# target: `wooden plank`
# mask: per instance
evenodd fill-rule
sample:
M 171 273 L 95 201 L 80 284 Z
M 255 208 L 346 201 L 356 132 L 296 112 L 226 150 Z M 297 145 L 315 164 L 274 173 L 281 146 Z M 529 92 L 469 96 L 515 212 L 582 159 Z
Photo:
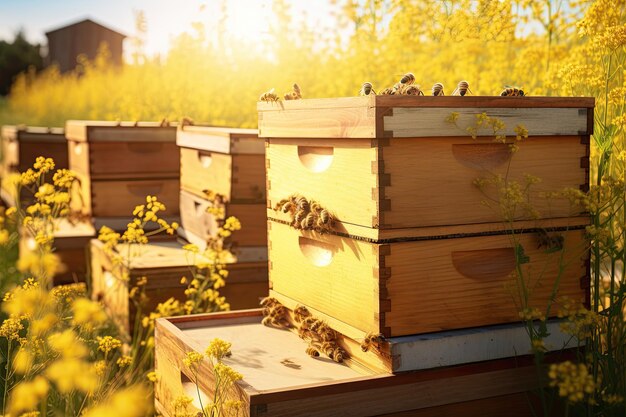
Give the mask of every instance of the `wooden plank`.
M 121 216 L 126 217 L 130 221 L 133 217 L 132 213 L 136 205 L 145 204 L 146 195 L 157 196 L 159 201 L 163 203 L 167 209 L 162 215 L 177 215 L 179 210 L 179 193 L 180 187 L 178 179 L 154 179 L 150 180 L 135 180 L 131 181 L 115 180 L 91 180 L 90 187 L 92 210 L 93 215 L 99 217 L 110 217 Z
M 266 209 L 264 204 L 234 204 L 226 203 L 225 208 L 225 217 L 235 216 L 243 226 L 241 230 L 234 232 L 232 236 L 226 239 L 226 243 L 231 243 L 237 246 L 267 246 L 267 232 Z M 186 232 L 198 237 L 205 243 L 211 238 L 217 238 L 218 226 L 216 218 L 213 214 L 207 212 L 207 208 L 212 207 L 212 203 L 188 192 L 183 189 L 180 193 L 180 204 L 181 222 Z
M 264 149 L 263 140 L 258 140 L 257 129 L 247 129 L 221 128 L 209 126 L 191 125 L 185 125 L 178 128 L 176 141 L 178 146 L 187 148 L 227 154 L 264 154 Z
M 177 146 L 174 142 L 159 141 L 129 142 L 121 141 L 94 142 L 89 144 L 89 153 L 90 173 L 93 180 L 97 179 L 108 174 L 115 173 L 128 179 L 143 178 L 149 173 L 161 177 L 178 177 L 180 170 L 180 159 Z
M 160 122 L 115 122 L 101 121 L 79 120 L 67 120 L 65 126 L 66 137 L 70 140 L 94 142 L 108 141 L 117 142 L 175 142 L 176 128 L 175 126 L 164 125 Z
M 414 108 L 394 108 L 393 115 L 384 117 L 384 131 L 389 131 L 394 138 L 436 137 L 463 136 L 467 135 L 466 128 L 476 126 L 476 116 L 484 113 L 503 122 L 506 126 L 500 133 L 509 136 L 516 136 L 515 127 L 522 124 L 532 136 L 575 135 L 588 134 L 587 117 L 587 109 L 571 108 L 504 108 L 500 109 L 483 107 L 473 108 L 464 107 L 452 108 L 432 108 L 416 107 Z M 478 129 L 476 133 L 479 136 L 494 136 L 493 131 L 490 127 Z M 446 121 L 453 112 L 459 114 L 456 124 Z
M 271 164 L 267 171 L 267 177 L 271 185 L 268 191 L 268 199 L 272 209 L 281 200 L 295 194 L 300 194 L 318 203 L 332 212 L 334 216 L 344 222 L 373 227 L 372 218 L 378 216 L 376 203 L 372 198 L 372 188 L 376 188 L 376 174 L 372 172 L 372 164 L 376 156 L 376 150 L 372 146 L 371 140 L 336 140 L 331 143 L 327 140 L 270 139 L 266 155 Z
M 595 98 L 591 97 L 548 97 L 544 96 L 518 97 L 484 96 L 452 96 L 436 97 L 422 96 L 418 97 L 406 96 L 390 96 L 378 95 L 376 98 L 376 107 L 418 107 L 441 108 L 456 108 L 460 107 L 469 108 L 593 108 L 595 105 Z

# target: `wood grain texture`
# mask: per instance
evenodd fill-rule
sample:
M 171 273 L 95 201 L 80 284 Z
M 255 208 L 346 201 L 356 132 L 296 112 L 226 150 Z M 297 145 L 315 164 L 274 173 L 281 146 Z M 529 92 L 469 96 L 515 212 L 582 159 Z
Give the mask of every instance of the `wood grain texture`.
M 70 140 L 93 142 L 105 142 L 109 141 L 114 142 L 120 141 L 127 142 L 175 142 L 176 128 L 174 125 L 170 126 L 162 126 L 162 122 L 120 122 L 104 121 L 82 120 L 67 120 L 65 126 L 66 137 Z
M 181 168 L 181 188 L 200 197 L 205 197 L 204 189 L 221 194 L 230 202 L 262 202 L 265 198 L 265 172 L 263 155 L 245 154 L 232 155 L 187 148 L 180 148 Z
M 581 208 L 572 207 L 567 199 L 554 197 L 548 199 L 547 194 L 561 191 L 566 188 L 577 188 L 588 181 L 585 168 L 581 166 L 581 158 L 585 157 L 588 145 L 581 144 L 579 136 L 547 136 L 543 137 L 531 137 L 521 144 L 518 152 L 511 156 L 507 145 L 494 143 L 489 139 L 477 139 L 455 137 L 391 139 L 386 147 L 380 142 L 376 148 L 368 148 L 369 140 L 361 140 L 269 139 L 267 154 L 269 163 L 268 174 L 268 199 L 272 208 L 280 200 L 296 192 L 316 201 L 335 214 L 346 230 L 359 226 L 384 230 L 409 228 L 497 223 L 504 217 L 497 206 L 491 209 L 482 202 L 501 198 L 497 187 L 487 182 L 500 175 L 525 187 L 527 174 L 539 178 L 540 182 L 531 186 L 527 198 L 541 218 L 564 218 L 580 214 Z M 533 216 L 520 205 L 515 214 L 517 220 L 529 220 Z M 481 191 L 473 182 L 483 178 L 487 183 Z M 303 161 L 304 150 L 308 159 Z
M 507 120 L 510 130 L 520 123 L 528 126 L 532 135 L 575 134 L 590 134 L 587 119 L 595 103 L 593 98 L 525 97 L 520 98 L 500 97 L 425 97 L 391 96 L 369 96 L 326 99 L 312 99 L 288 101 L 276 103 L 257 103 L 259 114 L 259 136 L 266 138 L 290 137 L 311 138 L 370 138 L 381 137 L 382 132 L 389 132 L 392 137 L 447 136 L 445 119 L 453 111 L 460 109 L 460 113 L 477 114 L 484 112 Z M 407 114 L 420 114 L 424 112 L 434 116 L 423 119 L 407 117 Z M 396 109 L 388 117 L 395 120 L 387 127 L 388 118 L 375 116 L 385 114 L 390 109 Z M 558 127 L 556 132 L 552 127 L 554 121 Z M 415 122 L 429 122 L 416 126 Z M 437 126 L 428 124 L 434 121 Z M 440 124 L 444 123 L 442 133 Z M 533 132 L 530 128 L 538 130 Z
M 174 142 L 150 141 L 140 142 L 109 141 L 89 143 L 88 149 L 89 153 L 89 168 L 92 179 L 105 178 L 113 173 L 121 177 L 124 176 L 131 179 L 144 177 L 152 174 L 163 178 L 179 176 L 180 166 L 180 159 L 178 155 L 178 148 Z
M 225 208 L 225 217 L 235 216 L 242 224 L 242 229 L 234 232 L 232 236 L 226 239 L 227 243 L 239 246 L 267 246 L 267 232 L 266 209 L 264 203 L 252 204 L 236 204 L 226 203 Z M 181 223 L 185 231 L 199 237 L 206 242 L 209 238 L 217 238 L 218 225 L 214 215 L 206 211 L 208 207 L 212 207 L 212 203 L 186 191 L 180 190 L 180 205 Z
M 191 277 L 193 270 L 194 259 L 199 262 L 203 259 L 199 254 L 195 256 L 182 249 L 182 245 L 176 242 L 153 243 L 146 245 L 119 245 L 116 252 L 121 256 L 125 266 L 114 266 L 113 261 L 103 252 L 103 243 L 93 239 L 90 244 L 92 256 L 92 281 L 94 297 L 101 299 L 119 327 L 125 330 L 132 328 L 130 321 L 134 319 L 135 312 L 134 305 L 128 302 L 128 290 L 141 277 L 147 277 L 146 294 L 149 299 L 144 311 L 153 311 L 157 304 L 173 297 L 181 301 L 185 299 L 184 292 L 186 286 L 179 282 L 183 276 Z M 239 258 L 225 260 L 229 275 L 225 280 L 227 285 L 219 290 L 220 294 L 225 297 L 232 309 L 244 309 L 258 306 L 259 300 L 267 294 L 267 263 L 262 261 L 246 261 L 245 249 Z M 130 283 L 124 282 L 121 278 L 125 270 L 130 278 Z M 204 262 L 211 262 L 207 258 Z
M 157 320 L 155 339 L 156 368 L 162 377 L 155 387 L 156 399 L 163 410 L 172 414 L 171 406 L 173 399 L 185 391 L 182 383 L 189 372 L 181 362 L 188 351 L 202 351 L 213 336 L 236 341 L 233 345 L 233 355 L 225 361 L 245 376 L 237 390 L 229 393 L 244 401 L 244 416 L 371 416 L 438 407 L 451 404 L 525 392 L 537 386 L 535 367 L 526 365 L 518 368 L 510 361 L 493 361 L 476 364 L 406 373 L 396 376 L 384 373 L 376 375 L 361 376 L 343 366 L 310 358 L 291 344 L 303 344 L 297 337 L 280 330 L 254 327 L 260 325 L 260 309 L 255 312 L 231 313 Z M 200 389 L 209 396 L 214 388 L 213 375 L 204 361 L 200 366 Z M 293 383 L 293 378 L 314 380 L 308 383 Z M 325 367 L 328 371 L 311 373 L 311 369 Z M 258 335 L 252 339 L 248 337 L 251 332 Z M 247 350 L 254 349 L 254 353 L 246 354 Z M 520 358 L 519 364 L 527 362 Z
M 389 254 L 380 256 L 379 245 L 333 235 L 320 235 L 308 232 L 300 232 L 280 223 L 272 223 L 269 229 L 270 286 L 273 290 L 302 304 L 320 311 L 332 318 L 330 323 L 344 323 L 363 332 L 381 332 L 387 336 L 398 336 L 511 322 L 517 322 L 520 302 L 516 302 L 511 289 L 514 285 L 506 272 L 500 268 L 494 273 L 493 263 L 497 260 L 478 252 L 463 260 L 464 264 L 460 272 L 454 261 L 454 253 L 477 251 L 499 253 L 514 246 L 510 236 L 503 235 L 423 241 L 395 242 L 388 244 Z M 527 284 L 531 291 L 530 306 L 545 308 L 551 295 L 561 252 L 547 255 L 533 232 L 516 236 L 531 260 L 522 269 L 532 278 Z M 560 278 L 558 295 L 581 299 L 585 299 L 585 290 L 580 288 L 580 277 L 587 275 L 583 260 L 586 255 L 583 239 L 583 230 L 560 232 L 565 238 L 565 270 Z
M 179 195 L 180 191 L 179 179 L 159 179 L 126 181 L 122 180 L 90 180 L 90 188 L 93 216 L 102 217 L 110 217 L 115 216 L 126 217 L 131 221 L 135 206 L 145 203 L 146 195 L 157 196 L 159 201 L 166 205 L 166 211 L 161 215 L 177 215 L 179 211 Z
M 405 108 L 394 108 L 392 115 L 384 117 L 384 125 L 383 130 L 390 133 L 390 137 L 397 138 L 432 137 L 463 136 L 467 134 L 466 128 L 476 125 L 476 116 L 484 113 L 491 118 L 496 118 L 505 124 L 505 128 L 498 133 L 510 136 L 516 136 L 515 129 L 518 125 L 524 126 L 532 136 L 573 135 L 588 134 L 587 117 L 587 108 L 504 108 L 500 109 L 483 107 L 471 108 L 466 107 L 450 108 L 407 107 Z M 493 136 L 493 130 L 489 128 L 481 128 L 476 131 L 477 136 Z M 453 112 L 459 114 L 456 124 L 451 123 L 446 120 Z
M 332 142 L 318 139 L 270 139 L 267 154 L 269 165 L 267 176 L 269 182 L 268 193 L 268 203 L 273 208 L 281 200 L 293 194 L 299 194 L 316 201 L 344 223 L 351 223 L 373 228 L 373 218 L 378 216 L 377 202 L 372 199 L 372 189 L 376 188 L 377 175 L 372 172 L 372 165 L 376 158 L 376 151 L 371 140 L 337 140 Z
M 182 125 L 178 127 L 176 143 L 179 147 L 190 148 L 194 149 L 227 154 L 264 154 L 264 147 L 263 140 L 258 140 L 257 129 L 249 129 L 227 128 L 196 125 Z

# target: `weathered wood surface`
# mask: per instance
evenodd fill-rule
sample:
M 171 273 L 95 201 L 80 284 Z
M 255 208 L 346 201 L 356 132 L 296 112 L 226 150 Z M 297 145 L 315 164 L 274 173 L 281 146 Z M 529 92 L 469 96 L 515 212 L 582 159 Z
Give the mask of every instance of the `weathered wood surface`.
M 559 279 L 559 295 L 584 300 L 588 289 L 585 284 L 581 289 L 581 278 L 588 274 L 585 264 L 587 253 L 585 249 L 582 230 L 556 232 L 564 237 L 565 250 L 547 254 L 534 232 L 515 235 L 500 235 L 377 244 L 333 235 L 297 231 L 284 224 L 269 222 L 270 287 L 275 292 L 328 315 L 332 327 L 344 323 L 364 333 L 372 332 L 392 336 L 408 335 L 518 321 L 520 306 L 514 297 L 515 285 L 511 275 L 515 270 L 514 246 L 520 244 L 531 261 L 521 266 L 527 277 L 527 287 L 531 289 L 530 306 L 544 308 L 552 297 L 553 284 Z M 557 273 L 562 254 L 565 267 L 561 277 Z
M 175 142 L 175 136 L 176 128 L 174 124 L 171 125 L 160 122 L 119 122 L 105 121 L 83 120 L 68 120 L 65 125 L 65 129 L 68 140 L 95 142 Z
M 385 373 L 374 375 L 361 375 L 344 365 L 308 357 L 304 352 L 305 343 L 286 331 L 264 328 L 260 323 L 260 310 L 156 320 L 156 368 L 161 377 L 155 388 L 157 408 L 172 415 L 172 400 L 186 391 L 191 372 L 181 363 L 185 353 L 195 350 L 202 353 L 212 338 L 218 337 L 233 342 L 232 355 L 224 361 L 245 376 L 242 382 L 237 383 L 238 389 L 228 393 L 229 398 L 243 400 L 245 416 L 374 416 L 437 407 L 525 392 L 537 386 L 536 370 L 521 357 L 518 361 L 523 366 L 516 369 L 514 361 L 504 360 L 393 375 Z M 211 398 L 214 390 L 214 380 L 208 363 L 202 362 L 199 369 L 201 394 Z
M 227 128 L 196 125 L 182 125 L 178 127 L 176 143 L 179 147 L 229 154 L 264 154 L 264 149 L 263 140 L 258 140 L 257 129 L 249 129 Z

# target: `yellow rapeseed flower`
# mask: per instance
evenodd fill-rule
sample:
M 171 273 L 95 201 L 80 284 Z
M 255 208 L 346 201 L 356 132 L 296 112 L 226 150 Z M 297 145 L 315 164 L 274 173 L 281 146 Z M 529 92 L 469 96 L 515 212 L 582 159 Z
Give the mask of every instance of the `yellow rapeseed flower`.
M 8 403 L 8 412 L 15 415 L 25 411 L 31 411 L 38 407 L 39 403 L 45 398 L 49 390 L 49 383 L 41 376 L 36 376 L 32 381 L 22 382 L 15 386 L 12 391 Z
M 120 340 L 110 336 L 106 336 L 102 337 L 98 336 L 97 338 L 98 344 L 98 349 L 106 354 L 107 354 L 113 350 L 120 348 L 122 344 Z
M 152 411 L 152 408 L 147 400 L 149 394 L 145 388 L 139 385 L 124 388 L 114 393 L 100 404 L 86 411 L 82 417 L 108 417 L 112 416 L 119 417 L 140 417 L 146 415 Z
M 55 385 L 59 392 L 66 394 L 76 390 L 86 393 L 90 393 L 94 391 L 98 388 L 100 379 L 94 367 L 88 362 L 74 358 L 63 358 L 54 362 L 46 369 L 45 374 Z
M 231 355 L 231 348 L 232 344 L 221 339 L 215 337 L 210 343 L 205 352 L 209 358 L 213 358 L 217 360 L 220 360 Z
M 196 364 L 201 362 L 203 359 L 203 355 L 197 352 L 193 351 L 189 352 L 188 352 L 183 360 L 184 365 L 190 368 Z
M 95 302 L 85 298 L 78 298 L 72 303 L 73 317 L 72 322 L 76 325 L 91 328 L 107 321 L 107 317 L 101 306 Z

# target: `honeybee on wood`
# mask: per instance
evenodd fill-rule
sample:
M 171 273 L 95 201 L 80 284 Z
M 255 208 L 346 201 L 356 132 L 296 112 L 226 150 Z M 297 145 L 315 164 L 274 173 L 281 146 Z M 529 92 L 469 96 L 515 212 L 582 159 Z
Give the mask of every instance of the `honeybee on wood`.
M 381 95 L 395 95 L 396 93 L 396 89 L 392 88 L 386 88 L 379 93 Z
M 365 82 L 362 86 L 359 92 L 359 96 L 364 96 L 372 94 L 372 95 L 376 95 L 376 93 L 374 89 L 373 90 L 373 85 L 369 82 Z
M 306 216 L 307 213 L 303 210 L 299 210 L 295 213 L 292 225 L 296 228 L 301 228 L 302 226 L 301 227 L 302 222 Z
M 305 351 L 309 356 L 314 358 L 320 356 L 320 351 L 319 353 L 318 349 L 311 345 L 307 347 Z
M 398 93 L 404 95 L 413 95 L 417 96 L 419 95 L 424 96 L 424 94 L 419 87 L 419 86 L 413 84 L 411 85 L 402 85 L 399 90 Z
M 549 235 L 544 229 L 539 229 L 537 232 L 538 245 L 537 248 L 545 248 L 548 253 L 550 253 L 562 250 L 564 246 L 564 237 L 559 234 Z
M 382 334 L 368 333 L 361 344 L 361 349 L 363 352 L 367 352 L 373 345 L 377 345 L 379 344 L 383 341 L 383 337 Z
M 305 197 L 301 196 L 296 199 L 296 203 L 298 207 L 298 209 L 302 211 L 307 212 L 310 210 L 310 206 L 309 203 Z
M 302 221 L 301 223 L 302 229 L 312 229 L 315 223 L 315 216 L 313 213 L 309 213 Z
M 264 307 L 265 307 L 277 304 L 279 303 L 277 299 L 272 297 L 268 297 L 270 296 L 264 298 L 260 301 L 260 305 Z
M 187 117 L 183 117 L 181 120 L 180 124 L 181 126 L 185 126 L 194 125 L 194 121 L 191 118 Z
M 442 83 L 435 83 L 432 88 L 432 95 L 435 96 L 444 96 L 444 87 Z
M 512 86 L 505 86 L 504 90 L 501 92 L 500 96 L 506 96 L 513 97 L 517 96 L 521 97 L 525 95 L 524 91 L 520 88 Z
M 284 97 L 286 101 L 287 100 L 294 100 L 301 99 L 301 97 L 302 99 L 301 90 L 297 83 L 294 83 L 292 92 L 285 93 Z
M 329 358 L 338 363 L 343 362 L 343 359 L 347 356 L 344 350 L 334 342 L 323 342 L 321 348 L 321 349 Z
M 400 79 L 399 84 L 409 85 L 414 83 L 415 82 L 415 78 L 414 74 L 410 73 L 407 73 Z
M 304 306 L 302 305 L 298 305 L 294 310 L 293 312 L 295 321 L 298 323 L 300 323 L 306 318 L 310 316 L 311 316 L 311 314 L 308 309 Z
M 469 91 L 472 95 L 473 94 L 471 90 L 467 81 L 460 81 L 457 87 L 454 91 L 452 95 L 454 95 L 465 96 Z
M 273 88 L 268 91 L 264 93 L 259 97 L 259 101 L 272 102 L 279 102 L 280 100 L 279 96 L 278 95 L 274 93 L 275 88 Z

